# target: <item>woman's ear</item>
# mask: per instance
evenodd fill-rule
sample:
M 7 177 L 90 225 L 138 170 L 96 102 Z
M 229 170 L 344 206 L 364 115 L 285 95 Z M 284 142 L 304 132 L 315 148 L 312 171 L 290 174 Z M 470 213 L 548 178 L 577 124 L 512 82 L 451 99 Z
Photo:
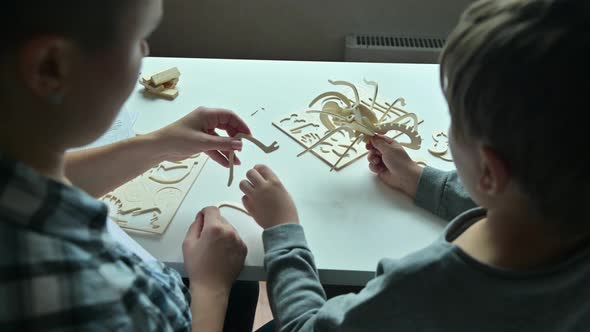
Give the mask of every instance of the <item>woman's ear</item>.
M 57 95 L 61 95 L 65 94 L 67 80 L 72 66 L 72 62 L 75 61 L 75 49 L 72 43 L 62 38 L 54 37 L 41 37 L 27 41 L 20 48 L 17 61 L 19 73 L 24 84 L 33 95 L 43 98 L 53 98 Z
M 489 196 L 494 196 L 503 192 L 506 188 L 510 179 L 510 174 L 508 165 L 504 158 L 495 150 L 493 148 L 484 145 L 479 148 L 481 175 L 478 182 L 479 190 L 483 193 Z

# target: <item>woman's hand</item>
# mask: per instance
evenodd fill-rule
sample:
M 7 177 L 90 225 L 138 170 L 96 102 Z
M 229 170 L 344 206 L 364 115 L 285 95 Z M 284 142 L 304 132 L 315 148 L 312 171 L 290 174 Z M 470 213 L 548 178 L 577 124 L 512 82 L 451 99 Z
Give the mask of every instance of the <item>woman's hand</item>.
M 208 155 L 215 161 L 225 167 L 229 167 L 228 155 L 232 151 L 242 149 L 242 141 L 238 139 L 232 139 L 237 133 L 251 134 L 250 129 L 242 119 L 232 111 L 224 109 L 200 107 L 179 120 L 151 134 L 158 145 L 158 149 L 162 152 L 163 160 L 178 161 L 188 158 L 198 153 L 204 152 Z M 225 131 L 230 137 L 221 137 L 216 131 L 217 129 Z M 239 165 L 241 163 L 236 156 L 235 163 Z

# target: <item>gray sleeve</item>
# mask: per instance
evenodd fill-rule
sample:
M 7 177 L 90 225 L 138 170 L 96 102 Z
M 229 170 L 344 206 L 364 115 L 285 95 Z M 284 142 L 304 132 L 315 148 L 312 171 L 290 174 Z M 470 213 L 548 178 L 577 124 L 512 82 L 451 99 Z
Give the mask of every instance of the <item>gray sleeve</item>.
M 326 296 L 322 287 L 314 261 L 313 256 L 307 245 L 303 229 L 300 225 L 290 224 L 272 227 L 264 231 L 263 240 L 265 251 L 265 265 L 270 303 L 279 331 L 341 331 L 351 326 L 371 326 L 371 320 L 375 319 L 375 315 L 381 315 L 380 310 L 375 310 L 375 302 L 388 301 L 382 291 L 384 282 L 383 275 L 374 279 L 358 294 L 342 295 L 326 301 Z
M 446 220 L 451 220 L 459 214 L 476 206 L 464 188 L 459 179 L 456 171 L 445 172 L 431 167 L 426 167 L 421 176 L 418 185 L 415 202 L 419 206 Z

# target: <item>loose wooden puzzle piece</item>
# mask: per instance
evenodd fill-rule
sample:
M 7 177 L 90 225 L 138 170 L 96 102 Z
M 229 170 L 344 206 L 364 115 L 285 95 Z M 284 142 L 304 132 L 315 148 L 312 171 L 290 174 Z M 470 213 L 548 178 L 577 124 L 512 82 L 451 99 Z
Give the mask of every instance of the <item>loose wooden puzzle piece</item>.
M 233 209 L 241 212 L 249 216 L 251 216 L 247 210 L 242 205 L 238 203 L 226 202 L 222 202 L 217 205 L 218 209 L 227 208 Z
M 432 134 L 432 138 L 433 136 L 434 143 L 428 150 L 432 155 L 443 160 L 451 162 L 453 161 L 450 151 L 448 143 L 448 134 L 444 131 L 438 131 Z
M 145 92 L 159 97 L 171 100 L 175 99 L 178 95 L 178 90 L 175 88 L 179 81 L 180 74 L 179 70 L 175 67 L 171 68 L 155 74 L 149 77 L 140 79 L 139 83 L 144 86 Z
M 399 98 L 389 103 L 378 98 L 378 83 L 365 80 L 366 85 L 373 87 L 373 93 L 361 95 L 356 86 L 348 81 L 329 81 L 331 85 L 348 87 L 349 92 L 330 91 L 320 94 L 310 102 L 308 111 L 300 113 L 295 113 L 273 122 L 273 125 L 295 140 L 306 149 L 297 156 L 311 152 L 325 162 L 332 166 L 331 170 L 340 170 L 368 154 L 365 144 L 369 137 L 379 134 L 386 134 L 395 139 L 404 147 L 416 150 L 420 149 L 422 140 L 417 130 L 419 124 L 423 122 L 413 113 L 408 112 L 401 108 L 406 104 L 404 98 Z M 321 105 L 321 109 L 310 109 L 317 104 Z
M 254 116 L 256 114 L 260 111 L 265 111 L 265 109 L 266 108 L 262 107 L 258 109 L 249 116 Z
M 241 133 L 239 133 L 233 137 L 239 139 L 245 139 L 250 141 L 260 148 L 260 149 L 266 153 L 271 153 L 275 151 L 279 148 L 278 144 L 275 140 L 271 145 L 267 146 L 252 136 Z M 231 151 L 228 158 L 230 167 L 228 168 L 230 169 L 228 181 L 227 187 L 231 186 L 234 176 L 234 166 L 235 152 Z
M 428 165 L 426 160 L 421 158 L 417 158 L 419 159 L 414 159 L 414 162 L 419 166 L 423 167 L 427 167 Z
M 111 219 L 125 229 L 157 234 L 164 233 L 183 201 L 186 195 L 198 177 L 208 158 L 205 154 L 199 154 L 178 163 L 166 161 L 125 184 L 102 197 L 101 200 L 109 206 L 109 215 Z

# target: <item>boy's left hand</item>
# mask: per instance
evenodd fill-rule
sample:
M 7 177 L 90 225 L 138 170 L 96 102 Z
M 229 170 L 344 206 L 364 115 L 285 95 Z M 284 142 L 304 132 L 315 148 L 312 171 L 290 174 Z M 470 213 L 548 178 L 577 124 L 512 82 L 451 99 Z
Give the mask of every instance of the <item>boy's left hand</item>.
M 240 188 L 245 195 L 242 199 L 243 205 L 261 227 L 265 229 L 282 224 L 293 223 L 299 224 L 298 212 L 291 197 L 279 179 L 269 167 L 262 165 L 258 165 L 247 172 L 247 179 L 240 182 Z
M 158 148 L 163 154 L 163 159 L 170 161 L 178 161 L 183 160 L 198 153 L 204 152 L 208 155 L 215 161 L 225 167 L 229 167 L 228 157 L 230 152 L 236 150 L 240 151 L 242 148 L 242 141 L 238 139 L 232 139 L 237 133 L 251 134 L 250 129 L 242 119 L 232 111 L 224 109 L 200 107 L 179 120 L 153 133 Z M 225 130 L 230 137 L 221 137 L 216 131 L 216 129 Z M 235 163 L 239 166 L 240 160 L 236 156 Z

